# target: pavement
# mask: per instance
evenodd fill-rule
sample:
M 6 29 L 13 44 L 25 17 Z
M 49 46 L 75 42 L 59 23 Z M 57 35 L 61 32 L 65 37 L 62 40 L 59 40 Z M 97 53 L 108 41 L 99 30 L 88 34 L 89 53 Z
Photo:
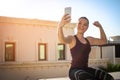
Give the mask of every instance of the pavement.
M 55 78 L 43 79 L 37 79 L 40 80 L 71 80 L 67 77 L 63 77 L 61 78 Z
M 70 80 L 69 77 L 62 77 L 60 78 L 55 78 L 43 79 L 37 79 L 40 80 Z M 111 72 L 113 73 L 108 73 L 111 74 L 113 76 L 115 80 L 120 80 L 120 72 Z

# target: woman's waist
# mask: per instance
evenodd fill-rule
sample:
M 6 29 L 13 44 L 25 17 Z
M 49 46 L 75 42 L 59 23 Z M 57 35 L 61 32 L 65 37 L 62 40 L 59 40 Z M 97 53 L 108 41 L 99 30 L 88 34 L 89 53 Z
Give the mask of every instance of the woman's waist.
M 72 62 L 71 64 L 71 68 L 87 68 L 88 66 L 88 62 L 84 63 L 80 62 Z

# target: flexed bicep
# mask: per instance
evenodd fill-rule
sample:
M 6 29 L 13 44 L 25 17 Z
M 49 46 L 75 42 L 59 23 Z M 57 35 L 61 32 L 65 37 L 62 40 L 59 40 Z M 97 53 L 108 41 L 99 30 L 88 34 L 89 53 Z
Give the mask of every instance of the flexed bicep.
M 105 44 L 104 40 L 100 39 L 100 38 L 88 37 L 87 38 L 89 41 L 91 45 L 101 45 Z
M 101 24 L 97 21 L 96 21 L 92 24 L 95 26 L 99 28 L 100 34 L 100 38 L 88 37 L 88 39 L 92 46 L 93 45 L 102 45 L 107 43 L 107 40 L 106 35 L 103 29 Z

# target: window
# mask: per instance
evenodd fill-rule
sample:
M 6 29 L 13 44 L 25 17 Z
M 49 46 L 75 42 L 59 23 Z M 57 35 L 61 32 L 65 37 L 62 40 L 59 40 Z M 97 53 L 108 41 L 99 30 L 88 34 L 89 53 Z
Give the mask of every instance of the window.
M 47 59 L 46 56 L 46 50 L 47 44 L 45 43 L 39 43 L 38 46 L 38 60 L 46 60 Z
M 120 45 L 115 45 L 115 56 L 116 58 L 120 58 Z
M 6 42 L 5 45 L 5 61 L 15 61 L 15 43 L 13 42 Z
M 65 60 L 65 44 L 58 44 L 58 60 Z

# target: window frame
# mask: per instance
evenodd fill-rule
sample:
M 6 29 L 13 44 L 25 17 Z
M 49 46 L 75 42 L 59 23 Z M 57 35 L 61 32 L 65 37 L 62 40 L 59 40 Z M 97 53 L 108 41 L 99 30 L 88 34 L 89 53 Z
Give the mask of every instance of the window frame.
M 16 43 L 14 42 L 5 42 L 5 51 L 4 56 L 5 54 L 4 58 L 5 62 L 14 61 L 15 61 L 16 48 Z M 11 60 L 7 59 L 6 56 L 7 53 L 6 48 L 7 43 L 8 44 L 12 44 L 13 46 L 13 59 Z
M 58 49 L 58 55 L 59 57 L 58 58 L 57 60 L 65 60 L 66 58 L 65 50 L 66 50 L 65 44 L 62 43 L 58 43 L 58 47 L 59 47 L 59 45 L 63 45 L 63 58 L 60 58 L 60 56 L 59 56 L 59 49 Z M 60 58 L 60 59 L 59 58 Z
M 46 61 L 47 59 L 47 43 L 38 43 L 38 61 Z M 40 45 L 44 45 L 45 48 L 44 51 L 45 52 L 44 55 L 45 58 L 44 59 L 40 59 Z

